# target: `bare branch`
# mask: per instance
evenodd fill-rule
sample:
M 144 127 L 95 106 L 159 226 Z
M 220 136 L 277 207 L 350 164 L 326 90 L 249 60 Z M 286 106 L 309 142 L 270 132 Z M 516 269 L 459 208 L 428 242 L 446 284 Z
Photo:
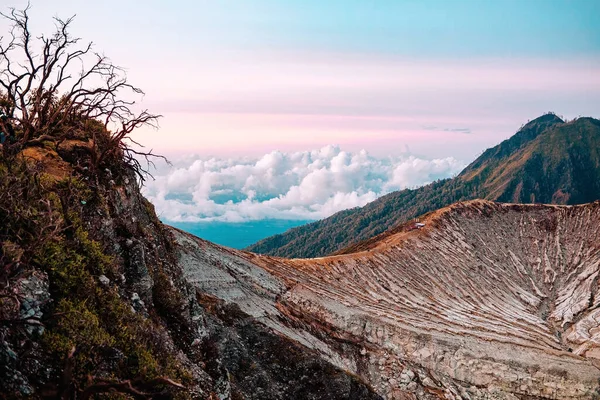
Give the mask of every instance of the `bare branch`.
M 0 38 L 0 110 L 9 117 L 11 125 L 18 134 L 15 140 L 20 147 L 36 145 L 46 141 L 58 143 L 77 134 L 85 135 L 86 121 L 96 120 L 104 125 L 103 131 L 87 132 L 93 142 L 92 166 L 97 169 L 109 159 L 120 158 L 139 175 L 145 175 L 146 171 L 134 156 L 154 157 L 154 154 L 130 150 L 130 143 L 138 144 L 134 141 L 126 141 L 132 132 L 143 126 L 157 127 L 158 116 L 145 111 L 135 112 L 135 100 L 130 97 L 144 95 L 141 89 L 130 84 L 123 69 L 115 65 L 105 56 L 93 51 L 93 43 L 80 44 L 81 38 L 70 35 L 70 29 L 74 16 L 67 19 L 55 18 L 55 31 L 49 36 L 42 35 L 36 38 L 30 33 L 28 7 L 23 10 L 11 8 L 5 13 L 0 12 L 0 16 L 11 24 L 8 34 Z M 147 168 L 153 164 L 147 162 Z

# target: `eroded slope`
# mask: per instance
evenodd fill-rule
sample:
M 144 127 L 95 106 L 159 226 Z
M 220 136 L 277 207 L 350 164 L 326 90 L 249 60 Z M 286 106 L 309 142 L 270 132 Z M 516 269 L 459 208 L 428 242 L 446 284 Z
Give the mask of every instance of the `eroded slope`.
M 597 393 L 600 361 L 600 294 L 598 288 L 600 257 L 600 203 L 578 206 L 501 205 L 483 200 L 457 204 L 429 215 L 420 230 L 410 226 L 372 242 L 359 253 L 314 259 L 279 259 L 228 250 L 227 255 L 247 265 L 259 266 L 272 276 L 248 281 L 249 274 L 231 270 L 231 261 L 219 256 L 220 268 L 230 271 L 234 279 L 246 280 L 245 292 L 263 299 L 273 307 L 260 306 L 263 318 L 277 323 L 267 323 L 286 336 L 291 329 L 305 343 L 312 343 L 330 360 L 363 376 L 382 394 L 390 398 L 410 397 L 473 398 L 537 396 L 547 398 L 591 398 Z M 249 299 L 228 298 L 251 311 Z

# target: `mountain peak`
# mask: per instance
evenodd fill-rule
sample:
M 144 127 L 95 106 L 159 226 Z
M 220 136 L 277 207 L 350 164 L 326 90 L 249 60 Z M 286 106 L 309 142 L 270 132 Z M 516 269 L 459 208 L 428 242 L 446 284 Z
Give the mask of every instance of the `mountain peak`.
M 600 121 L 590 118 L 582 118 L 566 123 L 555 114 L 549 113 L 528 122 L 513 136 L 485 152 L 454 178 L 435 182 L 415 190 L 406 190 L 390 193 L 359 209 L 342 211 L 326 219 L 292 229 L 283 234 L 268 238 L 248 247 L 248 250 L 265 254 L 298 258 L 322 256 L 327 254 L 350 251 L 362 242 L 395 227 L 399 227 L 411 219 L 456 202 L 478 198 L 503 202 L 530 203 L 579 204 L 600 199 Z
M 518 147 L 527 142 L 536 138 L 540 134 L 550 127 L 564 123 L 564 121 L 554 113 L 547 113 L 528 122 L 519 129 L 519 131 L 507 140 L 516 144 L 518 142 Z
M 560 117 L 553 113 L 547 113 L 530 121 L 524 125 L 522 129 L 525 128 L 531 127 L 535 125 L 538 125 L 543 124 L 547 126 L 549 125 L 553 125 L 559 123 L 564 123 L 565 121 L 560 118 Z
M 513 136 L 494 147 L 486 150 L 472 165 L 476 166 L 480 163 L 492 158 L 503 158 L 513 153 L 524 145 L 533 140 L 539 135 L 547 129 L 553 126 L 564 123 L 564 121 L 554 113 L 547 113 L 528 122 L 519 129 Z

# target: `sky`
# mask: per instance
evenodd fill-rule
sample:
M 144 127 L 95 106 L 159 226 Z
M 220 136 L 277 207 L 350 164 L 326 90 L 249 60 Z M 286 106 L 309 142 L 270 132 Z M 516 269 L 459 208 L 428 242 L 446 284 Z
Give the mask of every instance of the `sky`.
M 91 2 L 60 0 L 31 0 L 32 26 L 40 32 L 49 28 L 51 17 L 77 15 L 72 32 L 96 43 L 96 47 L 128 70 L 130 81 L 146 91 L 142 105 L 163 116 L 160 130 L 139 132 L 136 139 L 166 154 L 263 155 L 271 151 L 303 151 L 337 143 L 352 152 L 364 149 L 374 154 L 384 156 L 410 148 L 415 154 L 427 157 L 455 157 L 468 160 L 514 133 L 520 125 L 550 110 L 570 118 L 580 115 L 596 116 L 600 100 L 600 26 L 595 18 L 600 14 L 599 0 L 412 1 L 303 1 L 247 0 L 243 1 L 141 0 Z M 2 4 L 24 7 L 25 0 L 4 0 Z
M 133 138 L 173 160 L 173 167 L 161 166 L 144 190 L 165 220 L 236 222 L 271 218 L 304 220 L 321 218 L 341 209 L 362 205 L 392 190 L 413 187 L 453 175 L 484 150 L 513 135 L 521 125 L 551 110 L 569 119 L 580 116 L 600 117 L 600 0 L 427 0 L 366 1 L 220 0 L 135 0 L 119 1 L 31 0 L 31 26 L 36 35 L 52 28 L 51 16 L 68 17 L 76 13 L 72 33 L 95 43 L 95 49 L 127 69 L 130 82 L 146 91 L 140 105 L 162 116 L 159 130 L 143 129 Z M 2 0 L 2 6 L 25 7 L 25 0 Z

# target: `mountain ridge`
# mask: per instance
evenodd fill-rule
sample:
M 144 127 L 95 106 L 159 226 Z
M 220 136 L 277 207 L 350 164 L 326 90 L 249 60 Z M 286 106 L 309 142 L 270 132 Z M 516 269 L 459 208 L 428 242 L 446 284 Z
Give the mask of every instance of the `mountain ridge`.
M 600 153 L 600 121 L 592 118 L 581 118 L 566 123 L 554 114 L 546 114 L 527 123 L 514 136 L 487 150 L 454 178 L 437 181 L 416 189 L 407 189 L 387 194 L 363 207 L 342 211 L 322 220 L 291 229 L 284 233 L 264 239 L 246 248 L 246 250 L 269 255 L 289 257 L 317 257 L 341 251 L 347 247 L 374 236 L 420 215 L 459 201 L 480 198 L 505 202 L 575 204 L 590 202 L 600 198 Z

